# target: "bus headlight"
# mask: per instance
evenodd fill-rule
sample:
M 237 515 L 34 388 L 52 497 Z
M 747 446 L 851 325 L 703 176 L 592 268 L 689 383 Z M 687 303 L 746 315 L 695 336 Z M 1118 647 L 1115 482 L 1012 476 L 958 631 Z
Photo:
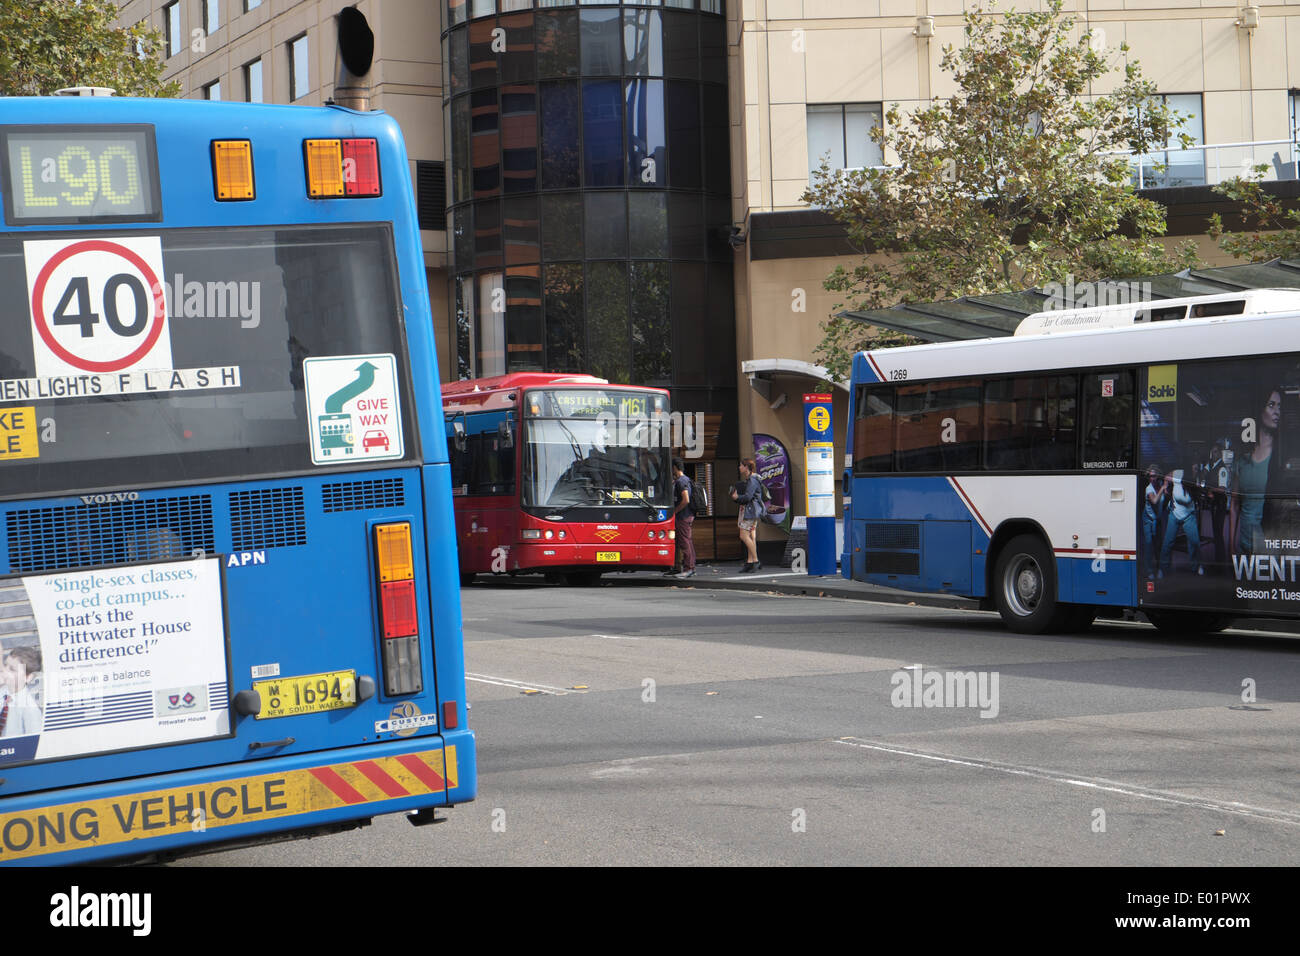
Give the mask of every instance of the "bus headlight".
M 544 533 L 545 539 L 552 539 L 554 536 L 554 532 L 548 529 Z
M 535 540 L 541 538 L 541 531 L 538 529 L 523 529 L 521 532 L 521 538 L 525 540 Z

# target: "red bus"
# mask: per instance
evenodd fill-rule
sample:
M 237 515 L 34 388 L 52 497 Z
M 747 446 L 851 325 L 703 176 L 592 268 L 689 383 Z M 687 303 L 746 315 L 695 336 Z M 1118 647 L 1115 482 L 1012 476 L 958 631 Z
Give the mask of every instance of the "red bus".
M 667 391 L 614 384 L 593 376 L 528 372 L 443 385 L 443 406 L 451 464 L 461 581 L 466 584 L 478 573 L 512 574 L 539 573 L 570 584 L 595 584 L 605 571 L 664 570 L 674 563 L 670 454 L 673 430 Z

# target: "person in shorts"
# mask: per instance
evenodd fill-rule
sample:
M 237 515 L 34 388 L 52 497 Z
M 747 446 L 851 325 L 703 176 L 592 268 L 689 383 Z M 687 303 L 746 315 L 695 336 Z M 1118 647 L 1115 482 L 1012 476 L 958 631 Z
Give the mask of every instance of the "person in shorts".
M 753 459 L 743 459 L 738 467 L 740 482 L 730 490 L 732 499 L 742 506 L 738 519 L 738 531 L 741 542 L 745 545 L 747 559 L 741 573 L 751 573 L 762 569 L 757 557 L 756 541 L 756 529 L 763 507 L 761 483 L 755 473 L 756 467 Z

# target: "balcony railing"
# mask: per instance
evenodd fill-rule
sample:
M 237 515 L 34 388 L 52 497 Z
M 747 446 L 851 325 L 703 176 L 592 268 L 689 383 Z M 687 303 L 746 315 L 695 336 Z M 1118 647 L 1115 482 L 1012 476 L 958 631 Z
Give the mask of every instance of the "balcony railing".
M 1263 178 L 1267 181 L 1297 180 L 1297 159 L 1300 155 L 1300 144 L 1288 139 L 1275 140 L 1201 145 L 1185 149 L 1170 149 L 1141 154 L 1129 154 L 1134 185 L 1139 189 L 1213 185 L 1238 176 L 1245 178 L 1253 177 L 1255 166 L 1268 166 Z

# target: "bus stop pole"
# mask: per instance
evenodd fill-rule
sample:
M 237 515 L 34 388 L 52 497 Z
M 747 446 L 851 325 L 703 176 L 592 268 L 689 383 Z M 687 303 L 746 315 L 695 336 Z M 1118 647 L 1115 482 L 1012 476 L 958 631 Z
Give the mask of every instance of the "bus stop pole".
M 836 537 L 834 451 L 832 425 L 832 394 L 804 394 L 806 505 L 808 544 L 807 573 L 811 576 L 836 575 Z

